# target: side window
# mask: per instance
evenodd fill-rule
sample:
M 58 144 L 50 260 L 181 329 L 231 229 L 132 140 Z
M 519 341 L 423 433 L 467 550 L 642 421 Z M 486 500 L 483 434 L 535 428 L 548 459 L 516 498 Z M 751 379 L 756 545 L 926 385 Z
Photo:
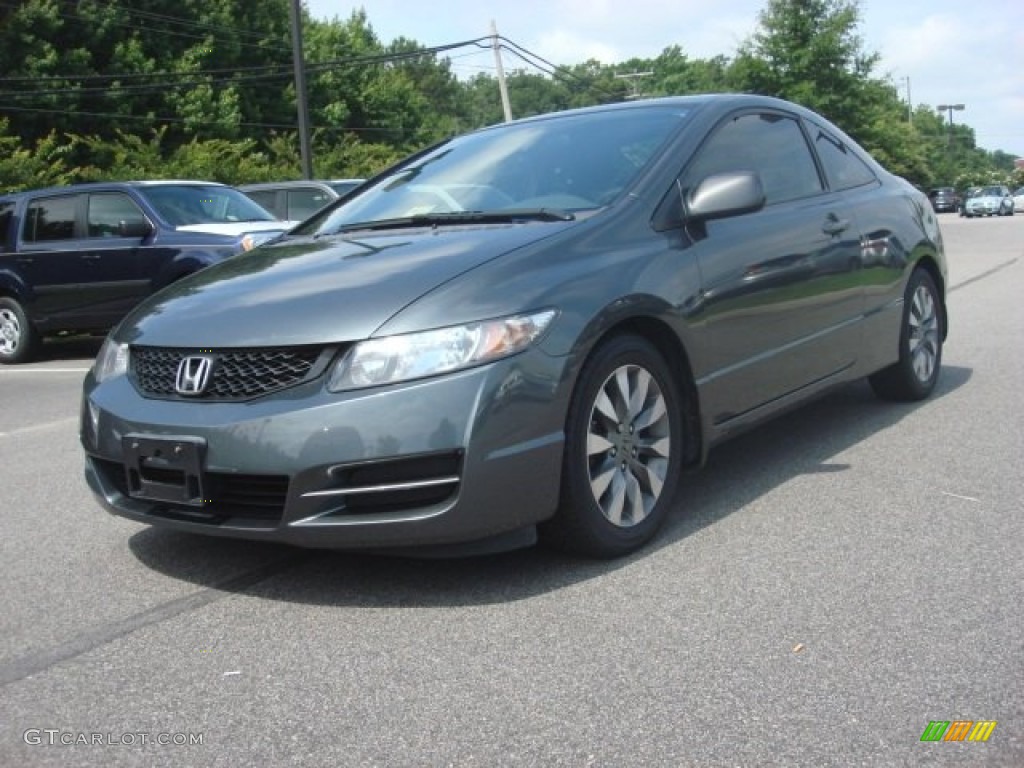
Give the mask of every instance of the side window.
M 5 252 L 7 248 L 9 228 L 13 217 L 15 206 L 14 202 L 0 202 L 0 253 Z
M 98 193 L 89 195 L 87 220 L 89 237 L 119 237 L 120 222 L 128 224 L 144 221 L 144 214 L 128 196 L 120 193 Z
M 247 191 L 245 194 L 263 208 L 277 216 L 275 209 L 277 192 L 273 190 L 257 190 L 255 191 Z
M 867 184 L 876 181 L 876 176 L 867 164 L 863 161 L 843 142 L 816 124 L 810 123 L 812 130 L 815 134 L 814 143 L 832 189 L 837 190 L 847 189 Z M 938 190 L 933 190 L 929 197 L 933 197 Z
M 813 157 L 798 123 L 795 119 L 772 113 L 751 113 L 737 116 L 717 128 L 710 138 L 698 151 L 694 161 L 685 173 L 683 186 L 687 188 L 709 175 L 730 171 L 747 170 L 757 172 L 761 177 L 768 205 L 809 196 L 822 192 L 822 184 Z
M 315 188 L 298 188 L 300 189 L 289 190 L 287 194 L 288 204 L 287 208 L 288 212 L 287 218 L 293 220 L 304 220 L 328 203 L 333 199 L 327 193 Z
M 37 242 L 69 240 L 75 237 L 75 213 L 78 197 L 74 196 L 37 199 L 29 204 L 23 231 L 23 239 L 27 242 Z

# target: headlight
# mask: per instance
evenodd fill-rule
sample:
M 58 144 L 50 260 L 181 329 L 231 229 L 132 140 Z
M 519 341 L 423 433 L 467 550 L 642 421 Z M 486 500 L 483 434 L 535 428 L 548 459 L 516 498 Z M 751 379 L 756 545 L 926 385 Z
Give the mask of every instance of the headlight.
M 128 364 L 128 345 L 115 342 L 108 336 L 100 350 L 93 367 L 93 373 L 98 384 L 116 376 L 122 375 L 127 372 Z
M 328 383 L 328 390 L 340 391 L 391 384 L 407 380 L 432 376 L 493 361 L 522 351 L 541 335 L 556 315 L 556 310 L 550 310 L 410 334 L 373 339 L 358 343 L 335 365 Z
M 264 232 L 248 233 L 240 237 L 237 246 L 238 252 L 247 252 L 275 238 L 281 233 L 277 231 Z

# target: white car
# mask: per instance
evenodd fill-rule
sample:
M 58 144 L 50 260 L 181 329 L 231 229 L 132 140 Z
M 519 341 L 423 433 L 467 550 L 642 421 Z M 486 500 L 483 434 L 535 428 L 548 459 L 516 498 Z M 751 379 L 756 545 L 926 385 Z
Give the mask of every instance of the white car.
M 1015 207 L 1014 202 L 1007 187 L 1000 185 L 991 185 L 982 188 L 974 195 L 968 199 L 964 206 L 964 215 L 967 217 L 996 215 L 1001 216 L 1013 216 Z
M 1020 210 L 1024 211 L 1024 186 L 1016 190 L 1013 194 L 1014 211 Z

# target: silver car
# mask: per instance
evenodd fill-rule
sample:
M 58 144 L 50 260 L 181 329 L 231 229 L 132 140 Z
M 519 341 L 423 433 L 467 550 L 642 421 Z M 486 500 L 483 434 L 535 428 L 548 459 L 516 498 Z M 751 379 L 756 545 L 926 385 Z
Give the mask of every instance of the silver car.
M 964 216 L 969 217 L 992 216 L 1011 216 L 1015 213 L 1014 201 L 1007 186 L 998 185 L 989 185 L 981 188 L 967 200 L 964 206 Z

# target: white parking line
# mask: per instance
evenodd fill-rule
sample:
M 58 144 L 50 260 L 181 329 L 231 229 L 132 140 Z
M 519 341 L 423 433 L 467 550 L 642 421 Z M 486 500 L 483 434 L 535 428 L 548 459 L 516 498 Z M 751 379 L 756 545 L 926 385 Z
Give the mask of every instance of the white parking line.
M 55 427 L 60 427 L 73 425 L 77 425 L 78 421 L 78 417 L 72 417 L 54 421 L 33 425 L 12 430 L 8 432 L 0 432 L 0 438 L 11 437 L 15 437 L 23 434 L 41 431 Z

